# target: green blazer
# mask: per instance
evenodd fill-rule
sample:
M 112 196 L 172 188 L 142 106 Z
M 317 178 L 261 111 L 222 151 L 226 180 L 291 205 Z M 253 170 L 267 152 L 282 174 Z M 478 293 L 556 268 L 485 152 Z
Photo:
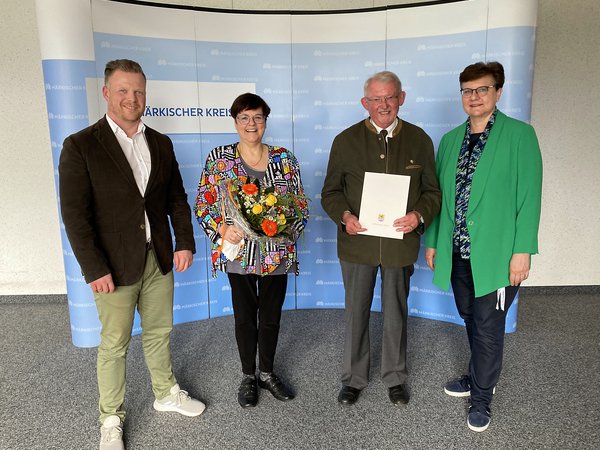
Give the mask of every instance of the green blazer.
M 514 253 L 538 253 L 538 232 L 541 208 L 542 162 L 538 141 L 533 127 L 521 121 L 509 117 L 499 111 L 473 177 L 470 199 L 466 217 L 471 243 L 471 264 L 476 297 L 482 296 L 509 284 L 509 264 Z M 466 130 L 466 122 L 443 136 L 439 146 L 436 166 L 442 197 L 441 212 L 428 229 L 425 241 L 426 247 L 436 249 L 434 283 L 445 290 L 449 288 L 452 265 L 453 230 L 455 222 L 456 173 L 459 154 Z

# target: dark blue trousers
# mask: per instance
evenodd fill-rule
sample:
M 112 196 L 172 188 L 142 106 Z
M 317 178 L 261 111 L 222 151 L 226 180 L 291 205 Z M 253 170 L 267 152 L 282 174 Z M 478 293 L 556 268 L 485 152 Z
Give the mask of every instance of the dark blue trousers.
M 454 253 L 451 277 L 451 282 L 458 311 L 465 323 L 471 352 L 471 357 L 469 365 L 469 373 L 471 388 L 471 404 L 483 404 L 489 406 L 492 399 L 493 389 L 498 382 L 502 366 L 506 314 L 518 291 L 518 286 L 505 286 L 505 295 L 504 308 L 500 309 L 497 290 L 480 297 L 475 297 L 475 293 L 470 261 L 461 258 L 459 253 Z

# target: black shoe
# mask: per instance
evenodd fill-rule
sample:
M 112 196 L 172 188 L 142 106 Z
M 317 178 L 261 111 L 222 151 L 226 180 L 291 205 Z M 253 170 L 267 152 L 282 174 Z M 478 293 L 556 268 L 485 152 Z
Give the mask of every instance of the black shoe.
M 392 403 L 396 405 L 405 404 L 409 403 L 409 394 L 406 388 L 406 385 L 401 384 L 389 388 L 388 391 L 389 398 Z
M 358 400 L 361 390 L 347 385 L 343 385 L 339 393 L 338 398 L 338 402 L 346 406 L 353 405 Z
M 256 406 L 258 399 L 258 391 L 256 378 L 247 377 L 243 377 L 243 378 L 238 390 L 238 402 L 242 408 L 252 407 Z
M 261 388 L 266 389 L 278 400 L 283 401 L 291 400 L 295 398 L 295 395 L 291 392 L 286 387 L 279 379 L 274 373 L 270 373 L 267 379 L 263 381 L 259 376 L 258 380 L 258 384 Z

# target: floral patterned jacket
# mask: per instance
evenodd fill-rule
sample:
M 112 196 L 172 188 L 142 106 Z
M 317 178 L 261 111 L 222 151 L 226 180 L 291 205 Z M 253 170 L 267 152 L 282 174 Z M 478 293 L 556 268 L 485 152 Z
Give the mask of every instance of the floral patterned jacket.
M 230 217 L 223 217 L 219 185 L 224 181 L 237 179 L 243 183 L 247 181 L 248 177 L 238 151 L 238 143 L 214 148 L 208 156 L 200 179 L 194 211 L 194 215 L 212 243 L 211 257 L 214 277 L 218 270 L 226 272 L 227 258 L 220 251 L 221 237 L 219 230 L 224 221 L 228 225 L 234 224 Z M 294 234 L 293 242 L 286 243 L 268 243 L 260 250 L 257 242 L 250 240 L 244 242 L 236 259 L 247 272 L 263 275 L 271 273 L 281 264 L 285 264 L 286 272 L 293 264 L 298 262 L 295 242 L 305 227 L 309 215 L 307 202 L 302 203 L 302 218 L 291 224 Z M 264 178 L 260 183 L 266 186 L 273 186 L 281 194 L 292 192 L 299 195 L 304 195 L 298 162 L 294 155 L 283 147 L 268 146 L 269 159 Z M 256 255 L 259 251 L 260 267 L 256 267 Z M 296 264 L 296 274 L 298 274 L 298 264 Z

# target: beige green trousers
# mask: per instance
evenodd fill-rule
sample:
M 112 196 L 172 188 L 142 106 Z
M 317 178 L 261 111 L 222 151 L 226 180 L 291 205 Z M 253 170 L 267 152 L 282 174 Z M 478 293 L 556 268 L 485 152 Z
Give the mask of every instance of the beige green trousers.
M 170 338 L 173 320 L 173 271 L 163 276 L 157 264 L 153 249 L 147 251 L 144 274 L 136 284 L 125 286 L 118 286 L 112 294 L 95 293 L 94 296 L 99 317 L 102 326 L 100 343 L 97 356 L 97 374 L 99 397 L 100 423 L 109 415 L 117 415 L 123 420 L 125 416 L 124 402 L 126 378 L 126 358 L 130 341 L 136 307 L 141 319 L 142 334 L 141 338 L 145 361 L 150 373 L 153 392 L 157 399 L 161 399 L 168 395 L 171 387 L 176 384 L 171 365 Z

